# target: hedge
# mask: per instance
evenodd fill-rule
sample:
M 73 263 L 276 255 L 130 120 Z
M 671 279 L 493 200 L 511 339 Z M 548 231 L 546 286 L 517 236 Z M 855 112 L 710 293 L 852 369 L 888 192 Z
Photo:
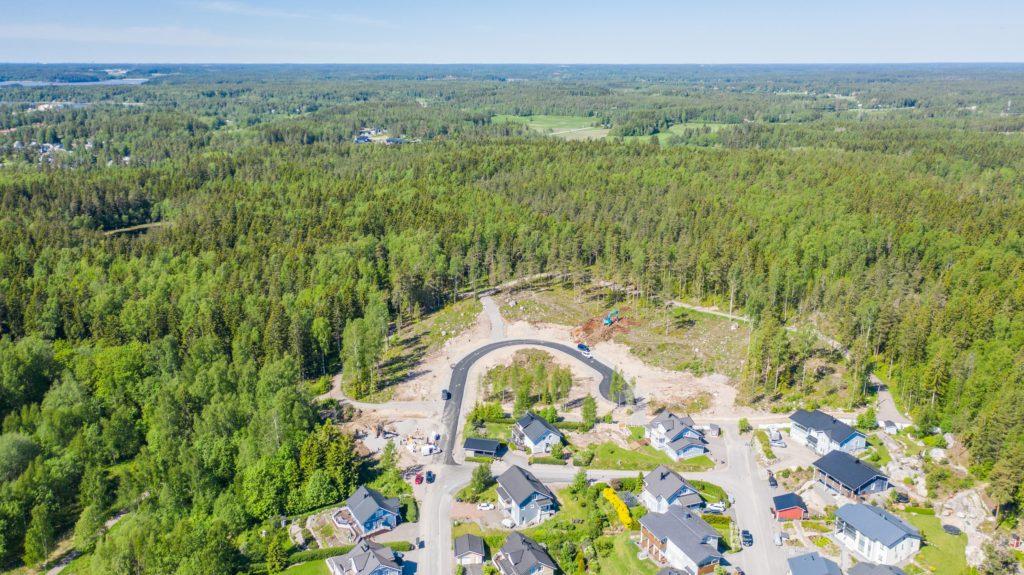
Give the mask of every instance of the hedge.
M 529 464 L 539 464 L 562 465 L 567 465 L 567 462 L 563 459 L 561 459 L 549 456 L 541 456 L 539 457 L 531 457 L 529 460 Z
M 494 461 L 494 458 L 485 456 L 467 456 L 465 459 L 466 462 L 485 463 L 490 463 Z
M 554 422 L 554 426 L 559 429 L 562 429 L 572 431 L 589 431 L 593 427 L 583 422 L 565 421 Z
M 929 507 L 907 506 L 904 509 L 906 512 L 921 515 L 929 515 L 934 516 L 935 512 L 934 508 Z
M 348 553 L 355 545 L 344 545 L 346 546 L 331 547 L 301 551 L 291 554 L 288 559 L 289 565 L 327 559 Z M 411 543 L 404 541 L 396 541 L 394 542 L 388 542 L 383 544 L 398 552 L 406 552 L 410 551 L 414 548 Z

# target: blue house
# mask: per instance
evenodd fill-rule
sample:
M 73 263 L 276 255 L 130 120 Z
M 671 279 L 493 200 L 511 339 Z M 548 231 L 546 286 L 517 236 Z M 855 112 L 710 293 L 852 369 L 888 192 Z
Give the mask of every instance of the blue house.
M 708 452 L 703 432 L 697 428 L 692 419 L 688 416 L 680 417 L 670 412 L 663 412 L 645 426 L 645 436 L 652 446 L 664 452 L 674 460 L 688 459 Z
M 353 538 L 357 539 L 392 530 L 401 521 L 399 500 L 392 498 L 386 498 L 379 492 L 361 485 L 346 502 L 345 506 L 335 513 L 334 520 L 339 527 L 346 528 L 352 531 Z

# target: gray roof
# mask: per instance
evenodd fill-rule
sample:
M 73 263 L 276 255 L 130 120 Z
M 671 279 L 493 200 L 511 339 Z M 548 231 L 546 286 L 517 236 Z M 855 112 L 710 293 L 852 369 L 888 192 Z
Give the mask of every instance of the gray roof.
M 687 447 L 695 445 L 704 448 L 704 442 L 699 439 L 687 436 L 683 436 L 670 442 L 668 445 L 676 452 L 681 451 Z
M 524 435 L 528 438 L 535 444 L 540 442 L 544 437 L 550 433 L 554 434 L 561 439 L 564 435 L 555 427 L 543 418 L 531 412 L 527 412 L 516 421 L 516 425 L 522 429 Z
M 505 575 L 525 575 L 532 572 L 539 565 L 546 566 L 553 570 L 557 570 L 558 566 L 543 547 L 533 540 L 517 532 L 512 532 L 501 549 L 496 563 Z
M 454 553 L 456 557 L 461 557 L 467 554 L 476 554 L 482 557 L 486 556 L 484 542 L 481 537 L 471 534 L 464 534 L 454 540 Z
M 791 575 L 843 575 L 841 569 L 835 562 L 823 557 L 817 551 L 787 559 Z
M 904 571 L 894 566 L 886 565 L 878 565 L 870 563 L 858 563 L 848 570 L 848 575 L 907 575 Z
M 887 547 L 892 547 L 907 537 L 921 538 L 920 531 L 898 517 L 876 506 L 867 504 L 847 504 L 836 510 L 836 517 L 842 520 L 866 537 L 879 542 Z
M 399 514 L 400 505 L 398 499 L 386 498 L 378 492 L 365 486 L 360 486 L 346 502 L 346 504 L 354 518 L 362 524 L 368 520 L 380 509 L 384 509 L 396 515 Z
M 689 415 L 681 417 L 677 416 L 672 412 L 664 411 L 651 420 L 647 427 L 653 429 L 659 425 L 665 428 L 667 434 L 689 427 L 692 428 L 696 425 Z
M 690 572 L 677 569 L 670 567 L 665 567 L 658 571 L 656 575 L 693 575 Z
M 356 575 L 368 575 L 383 567 L 389 569 L 393 572 L 401 573 L 402 569 L 398 562 L 395 552 L 390 548 L 369 540 L 365 540 L 358 543 L 347 553 L 339 557 L 333 557 L 327 560 L 328 565 L 335 565 L 339 567 L 338 572 L 348 573 L 354 566 Z
M 555 499 L 554 494 L 530 472 L 516 465 L 512 465 L 497 478 L 498 489 L 502 490 L 516 505 L 521 505 L 535 493 L 538 493 L 553 500 Z
M 654 496 L 667 500 L 673 495 L 678 492 L 684 487 L 691 491 L 697 491 L 694 487 L 685 480 L 676 472 L 663 465 L 660 465 L 644 477 L 644 489 Z
M 847 424 L 819 410 L 810 411 L 802 410 L 797 410 L 790 417 L 790 419 L 806 428 L 817 430 L 822 432 L 833 441 L 840 444 L 854 434 L 861 434 Z
M 670 541 L 700 567 L 723 557 L 717 550 L 717 540 L 720 536 L 719 532 L 712 527 L 695 513 L 685 508 L 673 506 L 665 513 L 649 512 L 640 519 L 641 525 L 645 528 L 657 539 Z M 714 538 L 716 545 L 712 546 L 704 543 L 707 538 Z
M 856 457 L 843 451 L 833 450 L 812 464 L 821 471 L 840 482 L 851 490 L 855 490 L 870 482 L 877 477 L 888 478 L 884 474 Z

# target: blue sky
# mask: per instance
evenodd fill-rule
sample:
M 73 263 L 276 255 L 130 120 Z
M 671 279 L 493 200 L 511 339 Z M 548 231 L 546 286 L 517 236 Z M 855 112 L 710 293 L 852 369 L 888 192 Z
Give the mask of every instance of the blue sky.
M 458 0 L 297 0 L 289 2 L 262 0 L 51 0 L 43 2 L 0 0 L 0 62 L 415 62 L 641 63 L 943 62 L 1024 61 L 1024 0 L 861 0 L 841 3 L 831 0 L 592 0 L 523 0 L 499 2 Z

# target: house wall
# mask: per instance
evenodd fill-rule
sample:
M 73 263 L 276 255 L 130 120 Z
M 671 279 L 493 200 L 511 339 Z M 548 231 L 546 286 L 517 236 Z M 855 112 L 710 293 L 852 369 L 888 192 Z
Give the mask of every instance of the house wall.
M 804 513 L 803 509 L 798 507 L 775 512 L 776 517 L 779 521 L 788 520 L 800 520 L 804 518 Z
M 647 528 L 642 526 L 641 531 L 641 535 L 640 546 L 658 563 L 663 563 L 666 561 L 665 554 L 665 544 L 652 535 Z
M 458 564 L 464 565 L 483 564 L 483 557 L 474 553 L 469 553 L 457 558 L 456 560 Z
M 553 444 L 561 440 L 554 434 L 548 434 L 538 444 L 533 444 L 529 439 L 524 437 L 525 442 L 524 447 L 532 454 L 543 453 L 547 453 L 551 451 Z
M 655 497 L 648 491 L 644 490 L 641 494 L 640 498 L 643 505 L 650 511 L 663 513 L 667 511 L 669 506 L 668 502 L 663 499 Z
M 892 547 L 888 547 L 863 535 L 855 530 L 852 537 L 845 533 L 838 525 L 834 537 L 845 547 L 859 556 L 869 561 L 887 565 L 895 565 L 900 563 L 916 554 L 920 548 L 920 540 L 908 536 Z
M 677 569 L 688 570 L 693 573 L 698 573 L 698 567 L 695 562 L 690 559 L 683 551 L 668 541 L 666 547 L 665 557 L 669 565 Z

